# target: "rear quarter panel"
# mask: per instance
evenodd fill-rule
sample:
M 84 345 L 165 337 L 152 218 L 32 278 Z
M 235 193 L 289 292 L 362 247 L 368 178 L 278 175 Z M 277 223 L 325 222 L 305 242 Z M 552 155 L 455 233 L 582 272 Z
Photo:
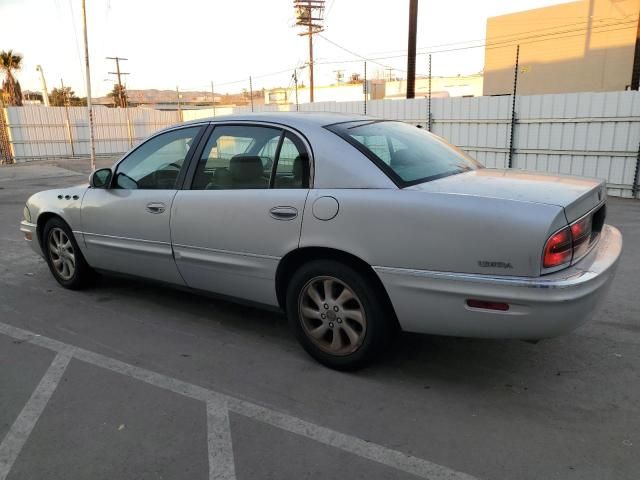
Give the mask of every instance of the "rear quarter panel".
M 421 192 L 395 189 L 313 189 L 307 199 L 299 247 L 317 246 L 334 248 L 353 254 L 374 266 L 453 272 L 519 276 L 539 276 L 542 250 L 549 235 L 566 224 L 563 208 L 551 205 L 471 196 Z M 338 199 L 339 211 L 333 219 L 325 221 L 314 218 L 313 203 L 322 196 L 330 196 Z M 502 262 L 511 268 L 488 266 L 481 262 Z

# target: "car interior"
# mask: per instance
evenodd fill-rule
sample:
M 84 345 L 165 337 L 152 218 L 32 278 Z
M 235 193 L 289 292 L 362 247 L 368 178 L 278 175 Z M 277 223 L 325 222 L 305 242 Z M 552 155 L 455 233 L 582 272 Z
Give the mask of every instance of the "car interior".
M 308 184 L 308 157 L 306 153 L 301 153 L 294 143 L 288 137 L 284 139 L 277 162 L 275 156 L 281 132 L 272 128 L 252 127 L 245 127 L 243 133 L 244 137 L 229 135 L 228 127 L 222 127 L 217 136 L 215 130 L 201 157 L 191 189 L 213 190 L 218 189 L 247 189 L 268 188 L 274 164 L 276 164 L 273 182 L 274 188 L 305 188 Z

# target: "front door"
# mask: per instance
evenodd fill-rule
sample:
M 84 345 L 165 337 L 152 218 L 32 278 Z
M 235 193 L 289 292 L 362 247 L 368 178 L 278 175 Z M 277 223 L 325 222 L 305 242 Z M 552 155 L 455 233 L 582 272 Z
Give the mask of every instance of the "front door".
M 194 148 L 202 126 L 192 126 L 162 133 L 147 141 L 131 153 L 117 165 L 109 189 L 89 188 L 84 197 L 81 210 L 86 259 L 93 267 L 180 284 L 184 284 L 176 267 L 171 246 L 170 221 L 172 203 L 183 178 L 189 151 Z
M 174 201 L 171 224 L 172 237 L 176 263 L 187 284 L 192 287 L 266 304 L 277 305 L 275 290 L 275 274 L 280 258 L 298 246 L 304 205 L 309 189 L 309 157 L 303 142 L 296 134 L 278 128 L 252 125 L 221 125 L 215 127 L 199 156 L 191 188 L 179 191 Z

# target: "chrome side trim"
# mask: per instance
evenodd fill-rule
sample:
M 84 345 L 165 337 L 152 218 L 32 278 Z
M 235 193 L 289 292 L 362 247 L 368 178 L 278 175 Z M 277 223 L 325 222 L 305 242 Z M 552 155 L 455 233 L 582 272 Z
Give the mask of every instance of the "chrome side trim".
M 265 255 L 246 254 L 213 249 L 192 247 L 175 244 L 173 250 L 175 261 L 186 282 L 202 289 L 238 296 L 243 296 L 241 292 L 247 285 L 251 278 L 259 279 L 268 281 L 267 285 L 272 287 L 279 258 Z
M 536 277 L 496 276 L 490 275 L 466 273 L 419 270 L 392 267 L 374 266 L 373 268 L 376 272 L 389 274 L 402 275 L 424 278 L 451 280 L 479 283 L 500 286 L 498 285 L 532 288 L 564 288 L 573 286 L 577 281 L 590 273 L 586 271 L 578 272 L 561 280 L 554 279 L 554 280 Z
M 175 247 L 202 251 L 232 255 L 244 256 L 256 258 L 270 259 L 280 261 L 281 257 L 259 254 L 255 254 L 246 252 L 242 252 L 232 251 L 220 249 L 216 249 L 204 247 L 200 247 L 182 244 L 174 243 L 173 246 Z
M 79 231 L 75 231 L 73 232 L 88 236 L 108 238 L 120 240 L 124 240 L 137 242 L 148 243 L 163 245 L 170 245 L 170 242 L 164 242 L 152 240 L 139 239 L 128 237 L 116 236 L 101 234 L 91 233 Z
M 83 235 L 86 244 L 89 248 L 91 245 L 101 247 L 132 252 L 149 254 L 161 256 L 172 256 L 172 251 L 171 244 L 167 242 L 156 241 L 98 234 L 83 232 L 75 232 Z

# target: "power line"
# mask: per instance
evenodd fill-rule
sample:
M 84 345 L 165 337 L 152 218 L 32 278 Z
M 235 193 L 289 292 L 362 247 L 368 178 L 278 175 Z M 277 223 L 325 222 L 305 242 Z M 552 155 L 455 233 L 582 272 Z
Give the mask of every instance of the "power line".
M 75 42 L 75 47 L 78 64 L 80 68 L 81 77 L 86 84 L 85 72 L 83 68 L 83 64 L 81 50 L 80 42 L 78 38 L 78 34 L 75 21 L 75 13 L 73 5 L 73 0 L 68 0 L 68 4 L 71 15 L 71 21 L 73 29 Z
M 552 32 L 538 36 L 522 38 L 537 38 L 537 40 L 528 42 L 521 42 L 522 39 L 517 38 L 495 42 L 484 43 L 476 45 L 453 48 L 447 49 L 433 50 L 429 52 L 419 53 L 419 55 L 426 55 L 429 53 L 442 53 L 480 48 L 485 47 L 489 49 L 502 48 L 515 45 L 516 43 L 527 44 L 535 43 L 563 38 L 567 38 L 580 35 L 566 35 L 554 38 L 546 38 L 571 32 L 583 32 L 585 29 L 574 29 L 557 32 Z M 326 65 L 350 63 L 356 63 L 362 60 L 366 60 L 386 68 L 391 68 L 396 71 L 405 72 L 403 69 L 391 67 L 375 60 L 380 60 L 406 57 L 406 54 L 392 56 L 372 58 L 364 56 L 341 45 L 321 34 L 317 34 L 320 38 L 354 56 L 359 60 L 334 60 L 316 61 L 314 65 Z M 268 77 L 291 72 L 292 68 L 253 76 L 253 79 Z M 246 76 L 245 78 L 223 82 L 216 82 L 216 86 L 223 86 L 237 84 L 246 82 Z M 635 28 L 635 20 L 633 21 L 626 21 L 597 26 L 593 29 L 601 29 L 605 27 L 628 24 L 633 23 Z M 608 30 L 598 30 L 593 33 L 603 33 L 611 31 L 622 30 L 620 29 L 610 29 Z M 528 31 L 522 33 L 531 33 L 536 31 Z M 442 44 L 443 46 L 456 44 Z M 299 64 L 294 69 L 299 69 Z M 458 43 L 469 43 L 470 41 Z
M 567 27 L 586 24 L 590 23 L 589 19 L 581 22 L 563 24 L 520 32 L 493 36 L 494 39 L 498 39 L 508 37 L 515 37 L 514 41 L 520 38 L 517 35 L 542 32 L 546 30 L 550 30 Z M 484 42 L 486 39 L 472 39 L 474 40 L 469 40 L 440 44 L 436 44 L 428 46 L 418 47 L 417 50 L 420 51 L 426 50 L 428 51 L 423 53 L 429 53 L 432 49 L 436 48 L 454 46 L 477 42 Z M 406 52 L 405 48 L 401 49 L 382 51 L 370 53 L 369 55 L 374 58 L 378 55 L 381 54 L 401 52 Z M 627 18 L 631 18 L 630 14 L 623 17 L 605 17 L 595 20 L 601 22 L 607 20 L 626 21 Z M 603 26 L 601 25 L 597 25 L 593 27 L 596 28 Z M 609 24 L 610 25 L 618 24 L 616 22 Z M 552 34 L 553 32 L 548 33 Z
M 538 43 L 543 41 L 547 41 L 564 38 L 569 38 L 577 36 L 581 36 L 585 29 L 574 29 L 551 33 L 543 35 L 523 37 L 522 39 L 518 38 L 503 41 L 484 43 L 476 45 L 446 49 L 434 50 L 418 53 L 421 55 L 458 51 L 480 48 L 484 47 L 488 49 L 503 48 L 509 46 L 515 46 L 517 43 L 524 44 Z M 636 20 L 631 21 L 621 22 L 598 26 L 593 28 L 593 33 L 603 33 L 627 29 L 636 27 Z M 372 61 L 399 58 L 405 58 L 407 54 L 400 54 L 391 56 L 368 58 L 367 61 Z M 326 64 L 353 63 L 359 60 L 337 60 L 333 61 L 317 62 L 317 64 Z M 634 24 L 626 27 L 614 29 L 600 30 L 606 27 L 621 25 Z M 526 43 L 520 40 L 535 38 L 537 39 Z M 575 35 L 563 35 L 564 33 L 581 32 Z
M 389 66 L 368 58 L 353 51 L 348 49 L 345 47 L 329 39 L 322 34 L 318 34 L 318 36 L 327 42 L 354 56 L 358 57 L 363 60 L 369 61 L 385 68 L 391 68 Z
M 333 6 L 334 6 L 336 0 L 331 0 L 330 4 L 329 5 L 326 9 L 324 17 L 326 21 L 331 11 Z

